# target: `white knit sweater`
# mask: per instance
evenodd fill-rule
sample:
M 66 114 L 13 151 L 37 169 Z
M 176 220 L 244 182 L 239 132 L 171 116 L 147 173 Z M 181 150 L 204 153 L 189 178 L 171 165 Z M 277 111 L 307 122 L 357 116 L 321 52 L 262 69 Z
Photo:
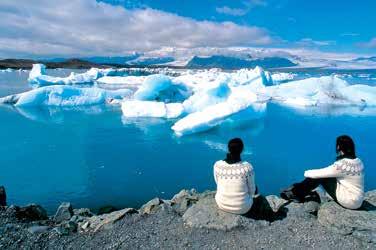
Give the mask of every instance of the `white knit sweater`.
M 338 202 L 343 206 L 350 209 L 358 209 L 362 205 L 364 198 L 364 169 L 362 161 L 358 158 L 354 159 L 349 159 L 345 158 L 337 161 L 333 164 L 328 167 L 320 169 L 312 170 L 305 171 L 304 176 L 308 178 L 327 178 L 334 177 L 337 179 L 336 196 Z
M 255 183 L 253 167 L 247 162 L 241 162 L 233 164 L 229 164 L 222 160 L 216 162 L 214 166 L 214 175 L 215 181 L 217 185 L 217 190 L 215 198 L 217 204 L 220 209 L 230 213 L 239 214 L 244 214 L 248 212 L 251 208 L 253 203 L 253 196 L 255 193 Z

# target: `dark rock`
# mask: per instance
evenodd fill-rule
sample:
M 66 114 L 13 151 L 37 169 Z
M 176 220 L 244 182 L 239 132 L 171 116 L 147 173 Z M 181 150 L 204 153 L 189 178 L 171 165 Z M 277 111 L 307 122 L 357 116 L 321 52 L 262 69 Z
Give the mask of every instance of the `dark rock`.
M 59 225 L 59 226 L 54 229 L 59 235 L 70 235 L 72 233 L 77 232 L 77 224 L 71 221 L 64 221 L 64 222 Z
M 248 213 L 244 215 L 244 216 L 257 220 L 261 220 L 271 222 L 281 219 L 287 216 L 284 207 L 285 203 L 287 202 L 281 199 L 280 199 L 276 196 L 271 196 L 265 197 L 261 195 L 257 196 L 257 197 L 253 198 L 253 203 L 252 207 Z
M 158 198 L 154 198 L 145 204 L 140 208 L 140 214 L 151 214 L 156 212 L 156 211 L 160 209 L 159 205 L 163 203 L 163 201 L 162 200 Z
M 0 186 L 0 206 L 5 206 L 7 205 L 6 200 L 6 192 L 4 187 L 2 186 Z
M 218 209 L 218 208 L 213 195 L 209 196 L 209 195 L 199 200 L 196 204 L 192 206 L 184 213 L 183 218 L 184 222 L 190 227 L 203 228 L 228 231 L 241 226 L 249 219 L 242 216 L 224 212 Z
M 18 210 L 20 208 L 14 205 L 10 205 L 12 206 L 7 207 L 5 211 L 5 212 L 8 217 L 15 217 L 16 215 L 16 213 Z
M 285 205 L 284 206 L 285 210 L 286 208 L 286 213 L 287 217 L 292 217 L 304 219 L 305 218 L 315 218 L 315 217 L 320 206 L 320 203 L 319 203 L 315 201 L 307 201 L 309 202 L 300 203 L 296 203 L 292 202 Z
M 28 228 L 28 232 L 30 232 L 32 234 L 38 234 L 47 232 L 50 228 L 49 226 L 45 226 L 35 225 L 37 226 L 32 226 Z
M 350 235 L 350 234 L 354 236 L 370 242 L 376 243 L 376 190 L 371 192 L 367 193 L 365 201 L 361 209 L 357 210 L 352 210 L 343 208 L 335 202 L 328 202 L 323 204 L 320 208 L 318 212 L 318 219 L 319 223 L 326 227 L 333 232 L 338 233 L 344 235 Z
M 116 208 L 110 205 L 109 206 L 105 206 L 100 208 L 99 209 L 97 213 L 99 215 L 111 213 L 117 210 Z
M 90 217 L 94 215 L 91 211 L 90 209 L 86 208 L 82 208 L 78 209 L 73 209 L 74 216 L 75 215 L 85 217 Z
M 71 221 L 77 223 L 85 221 L 86 217 L 87 219 L 88 217 L 79 216 L 77 215 L 73 215 L 70 220 Z
M 15 215 L 19 220 L 30 221 L 44 220 L 48 219 L 48 218 L 46 210 L 39 205 L 34 204 L 30 204 L 30 205 L 24 207 L 18 208 L 20 207 L 15 207 Z
M 58 208 L 56 213 L 54 217 L 54 221 L 58 222 L 59 223 L 63 221 L 70 220 L 74 213 L 73 214 L 73 209 L 70 203 L 66 202 L 63 202 Z

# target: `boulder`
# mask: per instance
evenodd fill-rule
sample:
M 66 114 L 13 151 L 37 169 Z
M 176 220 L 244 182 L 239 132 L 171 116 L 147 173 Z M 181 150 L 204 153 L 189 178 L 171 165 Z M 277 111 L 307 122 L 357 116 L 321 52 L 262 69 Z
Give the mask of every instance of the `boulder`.
M 367 193 L 366 198 L 361 208 L 357 210 L 346 209 L 334 202 L 328 202 L 323 204 L 320 208 L 318 212 L 318 219 L 319 223 L 329 229 L 330 231 L 344 235 L 352 235 L 361 239 L 371 242 L 376 243 L 376 191 L 372 191 Z
M 73 215 L 74 215 L 72 205 L 71 207 L 71 203 L 67 202 L 64 202 L 59 206 L 55 215 L 53 219 L 54 219 L 55 222 L 59 223 L 65 221 L 70 220 Z
M 86 208 L 82 208 L 78 209 L 73 209 L 73 211 L 74 215 L 84 217 L 90 217 L 94 215 L 91 211 L 90 209 Z
M 217 205 L 214 198 L 214 194 L 200 199 L 196 204 L 192 206 L 184 213 L 183 218 L 184 222 L 190 227 L 203 228 L 227 231 L 242 226 L 247 219 L 248 219 L 242 216 L 224 212 L 218 209 Z
M 58 227 L 54 228 L 55 233 L 56 232 L 60 235 L 70 235 L 72 233 L 77 232 L 77 224 L 75 222 L 69 221 L 63 221 Z
M 2 186 L 0 186 L 0 206 L 5 206 L 7 205 L 6 200 L 6 195 L 5 188 Z
M 265 197 L 269 205 L 273 212 L 277 213 L 277 212 L 281 210 L 281 208 L 287 204 L 289 202 L 275 195 L 269 195 Z
M 159 210 L 160 209 L 160 205 L 164 202 L 162 200 L 158 198 L 154 198 L 142 206 L 139 211 L 141 215 L 142 214 L 152 214 Z
M 123 218 L 125 215 L 137 213 L 137 210 L 136 210 L 132 208 L 128 208 L 106 214 L 99 215 L 97 216 L 93 216 L 87 219 L 86 221 L 79 224 L 81 230 L 85 231 L 89 230 L 93 230 L 95 232 L 102 228 L 111 228 L 113 224 Z
M 171 199 L 171 206 L 173 207 L 174 211 L 178 213 L 179 215 L 183 215 L 188 208 L 194 204 L 199 200 L 199 194 L 193 189 L 189 190 L 182 190 Z
M 33 204 L 31 204 L 24 207 L 15 207 L 15 215 L 19 220 L 30 221 L 44 220 L 48 219 L 47 213 L 46 210 L 39 205 Z

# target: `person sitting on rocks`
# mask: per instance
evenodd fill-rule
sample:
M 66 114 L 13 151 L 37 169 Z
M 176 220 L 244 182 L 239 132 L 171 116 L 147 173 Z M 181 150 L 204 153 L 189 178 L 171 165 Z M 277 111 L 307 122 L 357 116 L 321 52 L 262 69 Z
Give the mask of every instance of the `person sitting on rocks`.
M 220 209 L 226 212 L 237 214 L 245 214 L 251 210 L 253 203 L 253 197 L 255 196 L 256 190 L 255 180 L 253 167 L 250 163 L 241 160 L 241 156 L 244 146 L 242 140 L 238 138 L 234 138 L 229 141 L 228 146 L 228 152 L 226 159 L 217 161 L 214 166 L 214 178 L 217 185 L 217 191 L 215 197 L 216 202 L 219 208 Z
M 325 168 L 305 171 L 304 176 L 306 177 L 302 182 L 293 184 L 292 186 L 281 193 L 281 198 L 288 200 L 293 200 L 299 202 L 304 202 L 305 198 L 311 194 L 320 184 L 330 196 L 339 204 L 345 208 L 352 209 L 357 209 L 361 207 L 364 199 L 364 169 L 362 161 L 356 156 L 355 149 L 355 145 L 351 137 L 344 135 L 338 137 L 336 141 L 336 147 L 337 157 L 335 162 L 331 165 Z

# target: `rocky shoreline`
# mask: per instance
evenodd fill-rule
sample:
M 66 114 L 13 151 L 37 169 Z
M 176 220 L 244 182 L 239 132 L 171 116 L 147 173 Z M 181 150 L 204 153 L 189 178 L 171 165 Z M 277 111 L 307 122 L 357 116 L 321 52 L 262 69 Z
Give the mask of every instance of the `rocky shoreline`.
M 274 195 L 259 198 L 257 209 L 247 216 L 243 216 L 225 213 L 217 209 L 214 198 L 215 192 L 209 191 L 200 194 L 194 190 L 182 190 L 170 200 L 164 200 L 156 198 L 143 205 L 140 209 L 128 208 L 100 215 L 96 215 L 86 208 L 74 209 L 70 203 L 61 203 L 54 216 L 48 216 L 45 210 L 41 206 L 33 204 L 24 207 L 10 206 L 0 206 L 0 249 L 26 249 L 43 248 L 64 249 L 68 248 L 113 249 L 133 249 L 137 248 L 154 249 L 158 248 L 189 249 L 244 249 L 376 249 L 376 190 L 367 193 L 365 202 L 360 210 L 353 211 L 345 209 L 323 196 L 321 204 L 314 200 L 303 203 L 290 203 Z

